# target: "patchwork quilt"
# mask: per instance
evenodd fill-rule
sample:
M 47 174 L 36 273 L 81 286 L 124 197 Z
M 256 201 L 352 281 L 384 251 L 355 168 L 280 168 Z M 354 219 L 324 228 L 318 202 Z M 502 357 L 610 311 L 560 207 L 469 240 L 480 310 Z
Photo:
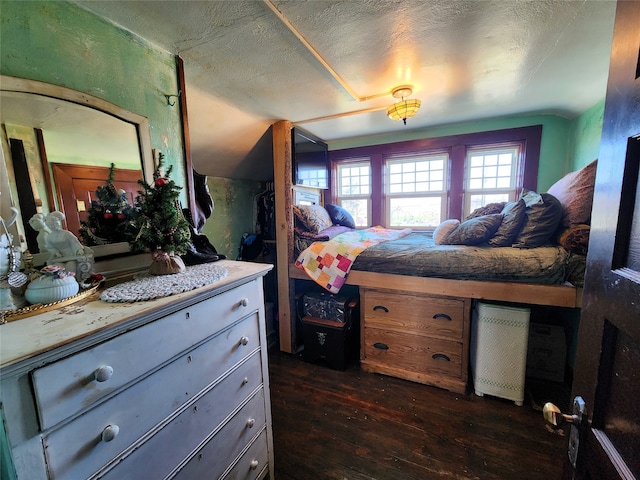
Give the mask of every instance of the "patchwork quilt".
M 337 293 L 346 281 L 347 276 L 354 262 L 360 253 L 369 247 L 388 241 L 401 238 L 411 233 L 411 229 L 398 230 L 386 229 L 379 226 L 361 230 L 353 230 L 339 235 L 328 241 L 312 243 L 308 248 L 301 252 L 295 264 L 299 268 L 305 271 L 310 278 L 331 293 Z

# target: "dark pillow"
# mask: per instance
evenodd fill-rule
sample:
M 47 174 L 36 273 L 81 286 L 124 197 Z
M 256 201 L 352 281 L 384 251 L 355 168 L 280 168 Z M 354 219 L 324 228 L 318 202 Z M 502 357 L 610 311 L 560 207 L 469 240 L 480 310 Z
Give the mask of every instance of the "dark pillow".
M 503 215 L 499 214 L 493 214 L 472 218 L 461 223 L 445 238 L 445 243 L 451 245 L 476 245 L 484 243 L 493 236 L 501 224 Z
M 540 194 L 530 191 L 523 191 L 521 197 L 527 206 L 526 211 L 526 216 L 523 227 L 513 243 L 513 247 L 520 248 L 531 248 L 549 244 L 554 236 L 557 230 L 561 220 L 563 211 L 560 201 L 553 196 L 547 193 Z
M 293 207 L 294 214 L 298 225 L 310 232 L 317 234 L 321 231 L 326 229 L 332 226 L 332 220 L 324 207 L 317 205 L 300 205 Z
M 503 218 L 502 222 L 493 237 L 489 239 L 488 244 L 492 246 L 511 246 L 514 240 L 521 231 L 526 215 L 526 205 L 524 199 L 519 199 L 517 202 L 507 202 L 502 211 Z
M 558 243 L 569 252 L 581 255 L 587 255 L 590 231 L 590 226 L 585 224 L 572 226 L 566 229 L 561 232 L 558 239 Z
M 493 214 L 500 214 L 506 203 L 507 202 L 497 202 L 493 203 L 490 203 L 481 207 L 477 208 L 468 215 L 465 219 L 466 220 L 482 216 Z
M 325 207 L 334 225 L 339 225 L 355 229 L 356 227 L 355 222 L 351 214 L 346 210 L 342 207 L 337 205 L 331 204 L 326 204 Z
M 559 200 L 563 207 L 563 215 L 561 225 L 566 228 L 574 225 L 585 224 L 590 224 L 592 206 L 597 165 L 597 159 L 578 171 L 572 172 L 566 175 L 548 189 L 548 193 L 554 196 Z

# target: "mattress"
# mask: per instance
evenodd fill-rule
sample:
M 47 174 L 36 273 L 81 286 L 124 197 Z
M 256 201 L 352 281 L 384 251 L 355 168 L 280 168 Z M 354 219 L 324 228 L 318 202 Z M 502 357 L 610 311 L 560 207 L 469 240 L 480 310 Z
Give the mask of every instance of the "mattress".
M 426 233 L 413 233 L 402 238 L 378 244 L 363 251 L 354 262 L 351 270 L 393 274 L 466 280 L 480 280 L 545 284 L 561 284 L 568 282 L 576 286 L 582 286 L 585 257 L 574 255 L 559 246 L 547 246 L 524 249 L 509 247 L 472 246 L 454 245 L 436 245 L 431 235 Z M 299 249 L 305 245 L 297 239 L 295 248 Z

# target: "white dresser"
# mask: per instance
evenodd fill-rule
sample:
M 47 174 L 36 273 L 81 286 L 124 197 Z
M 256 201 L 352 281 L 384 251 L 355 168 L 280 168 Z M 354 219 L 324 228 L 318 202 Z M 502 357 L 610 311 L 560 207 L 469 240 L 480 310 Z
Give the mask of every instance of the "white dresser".
M 271 265 L 228 261 L 216 263 L 229 271 L 227 277 L 210 286 L 190 292 L 147 302 L 112 304 L 93 299 L 0 326 L 0 400 L 12 466 L 8 471 L 19 479 L 170 479 L 273 479 L 273 454 L 262 277 L 271 269 Z

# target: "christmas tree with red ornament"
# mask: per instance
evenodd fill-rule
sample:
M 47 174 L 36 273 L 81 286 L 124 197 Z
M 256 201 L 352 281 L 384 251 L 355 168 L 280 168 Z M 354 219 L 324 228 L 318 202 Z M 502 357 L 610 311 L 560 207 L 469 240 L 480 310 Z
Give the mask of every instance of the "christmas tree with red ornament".
M 138 181 L 143 189 L 138 191 L 133 218 L 137 231 L 135 237 L 131 242 L 134 251 L 166 252 L 180 255 L 185 253 L 191 240 L 189 226 L 183 215 L 178 199 L 180 189 L 170 177 L 172 166 L 168 167 L 163 175 L 163 163 L 164 155 L 160 153 L 157 167 L 154 172 L 152 185 L 144 181 Z
M 91 205 L 87 212 L 87 218 L 81 222 L 79 233 L 80 238 L 85 245 L 90 246 L 128 241 L 132 233 L 132 208 L 128 201 L 126 192 L 122 189 L 117 189 L 114 184 L 115 176 L 115 166 L 112 162 L 110 167 L 109 176 L 104 185 L 98 186 L 95 192 L 97 198 L 91 201 Z

